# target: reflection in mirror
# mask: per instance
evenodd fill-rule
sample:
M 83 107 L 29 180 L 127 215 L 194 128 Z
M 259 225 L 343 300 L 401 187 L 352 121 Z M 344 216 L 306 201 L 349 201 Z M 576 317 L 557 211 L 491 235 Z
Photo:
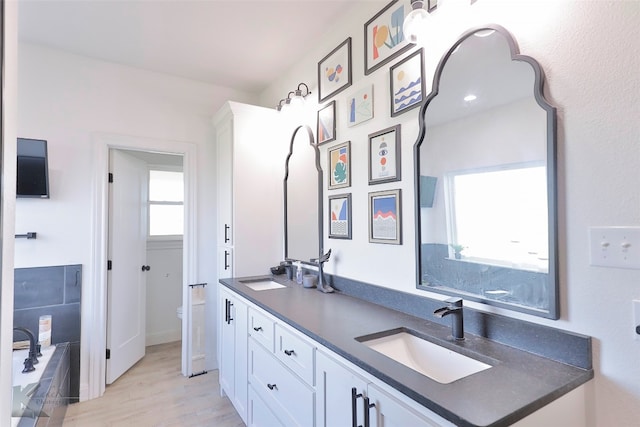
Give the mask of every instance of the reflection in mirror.
M 416 177 L 417 269 L 418 288 L 461 297 L 549 318 L 558 319 L 557 258 L 555 188 L 555 152 L 556 122 L 555 111 L 542 96 L 543 74 L 536 60 L 519 54 L 514 40 L 503 27 L 487 26 L 466 32 L 440 61 L 434 79 L 433 90 L 422 106 L 420 117 L 420 134 L 414 148 Z
M 322 215 L 322 171 L 320 166 L 319 151 L 315 144 L 312 130 L 307 126 L 300 126 L 292 134 L 289 152 L 286 160 L 284 186 L 285 238 L 285 260 L 294 261 L 300 261 L 308 263 L 322 255 Z

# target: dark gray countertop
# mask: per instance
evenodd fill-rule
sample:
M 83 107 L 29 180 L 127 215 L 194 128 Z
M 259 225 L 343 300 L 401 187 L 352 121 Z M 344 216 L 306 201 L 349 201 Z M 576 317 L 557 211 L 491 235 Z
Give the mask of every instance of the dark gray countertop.
M 507 426 L 523 418 L 593 378 L 593 371 L 562 363 L 467 333 L 464 342 L 453 342 L 450 337 L 451 328 L 340 293 L 324 294 L 314 289 L 306 289 L 285 278 L 267 276 L 287 286 L 279 289 L 255 291 L 240 282 L 249 278 L 221 279 L 220 283 L 396 389 L 446 419 L 459 426 Z M 431 341 L 490 364 L 492 368 L 447 384 L 441 384 L 396 362 L 358 342 L 355 338 L 397 328 L 408 328 L 428 336 Z

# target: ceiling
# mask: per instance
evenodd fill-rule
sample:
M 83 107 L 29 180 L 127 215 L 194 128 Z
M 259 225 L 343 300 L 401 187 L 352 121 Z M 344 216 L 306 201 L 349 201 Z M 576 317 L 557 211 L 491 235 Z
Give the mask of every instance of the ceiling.
M 307 48 L 320 38 L 344 12 L 359 2 L 352 0 L 287 0 L 281 1 L 253 0 L 23 0 L 19 2 L 19 41 L 43 45 L 77 54 L 253 93 L 262 91 L 304 55 Z

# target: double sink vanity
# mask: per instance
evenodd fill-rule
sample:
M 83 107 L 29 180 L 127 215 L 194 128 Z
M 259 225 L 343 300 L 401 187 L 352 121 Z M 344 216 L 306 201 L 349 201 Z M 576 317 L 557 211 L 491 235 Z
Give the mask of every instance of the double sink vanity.
M 463 341 L 452 340 L 450 327 L 338 292 L 327 294 L 304 288 L 292 281 L 278 277 L 221 279 L 219 293 L 221 351 L 220 376 L 221 387 L 248 425 L 310 425 L 323 426 L 352 425 L 471 426 L 542 425 L 551 422 L 555 425 L 584 425 L 584 384 L 593 377 L 592 369 L 541 356 L 467 332 Z M 431 313 L 429 304 L 425 304 L 425 312 Z
M 593 376 L 590 337 L 459 305 L 466 300 L 549 319 L 559 319 L 558 245 L 556 195 L 556 110 L 543 99 L 544 72 L 534 59 L 520 54 L 512 36 L 501 26 L 489 25 L 467 31 L 445 54 L 437 67 L 431 93 L 420 106 L 418 139 L 414 144 L 416 289 L 449 296 L 449 307 L 446 302 L 337 276 L 323 274 L 323 264 L 332 252 L 325 252 L 325 198 L 319 148 L 308 125 L 297 127 L 291 138 L 284 176 L 284 264 L 302 263 L 307 271 L 318 275 L 321 292 L 308 289 L 283 276 L 250 276 L 241 264 L 264 255 L 267 269 L 278 255 L 255 244 L 258 237 L 267 242 L 281 241 L 281 235 L 266 237 L 270 227 L 252 228 L 250 210 L 235 209 L 232 215 L 219 215 L 219 248 L 221 277 L 218 291 L 220 384 L 247 425 L 355 426 L 577 426 L 586 425 L 586 384 Z M 233 116 L 233 126 L 218 125 L 218 152 L 220 159 L 231 158 L 222 141 L 234 139 L 233 159 L 241 159 L 245 128 L 239 116 Z M 234 194 L 234 206 L 249 205 L 252 193 L 239 189 L 239 179 L 219 189 L 219 194 Z M 479 87 L 479 100 L 461 105 L 458 101 Z M 258 198 L 267 194 L 265 182 Z M 353 253 L 342 252 L 341 261 Z

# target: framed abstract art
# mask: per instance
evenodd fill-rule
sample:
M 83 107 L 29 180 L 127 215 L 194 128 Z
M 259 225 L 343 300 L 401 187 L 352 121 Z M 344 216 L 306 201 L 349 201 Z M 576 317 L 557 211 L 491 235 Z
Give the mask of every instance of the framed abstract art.
M 352 85 L 351 52 L 351 38 L 349 37 L 321 60 L 318 64 L 317 75 L 318 73 L 318 100 L 321 103 Z

